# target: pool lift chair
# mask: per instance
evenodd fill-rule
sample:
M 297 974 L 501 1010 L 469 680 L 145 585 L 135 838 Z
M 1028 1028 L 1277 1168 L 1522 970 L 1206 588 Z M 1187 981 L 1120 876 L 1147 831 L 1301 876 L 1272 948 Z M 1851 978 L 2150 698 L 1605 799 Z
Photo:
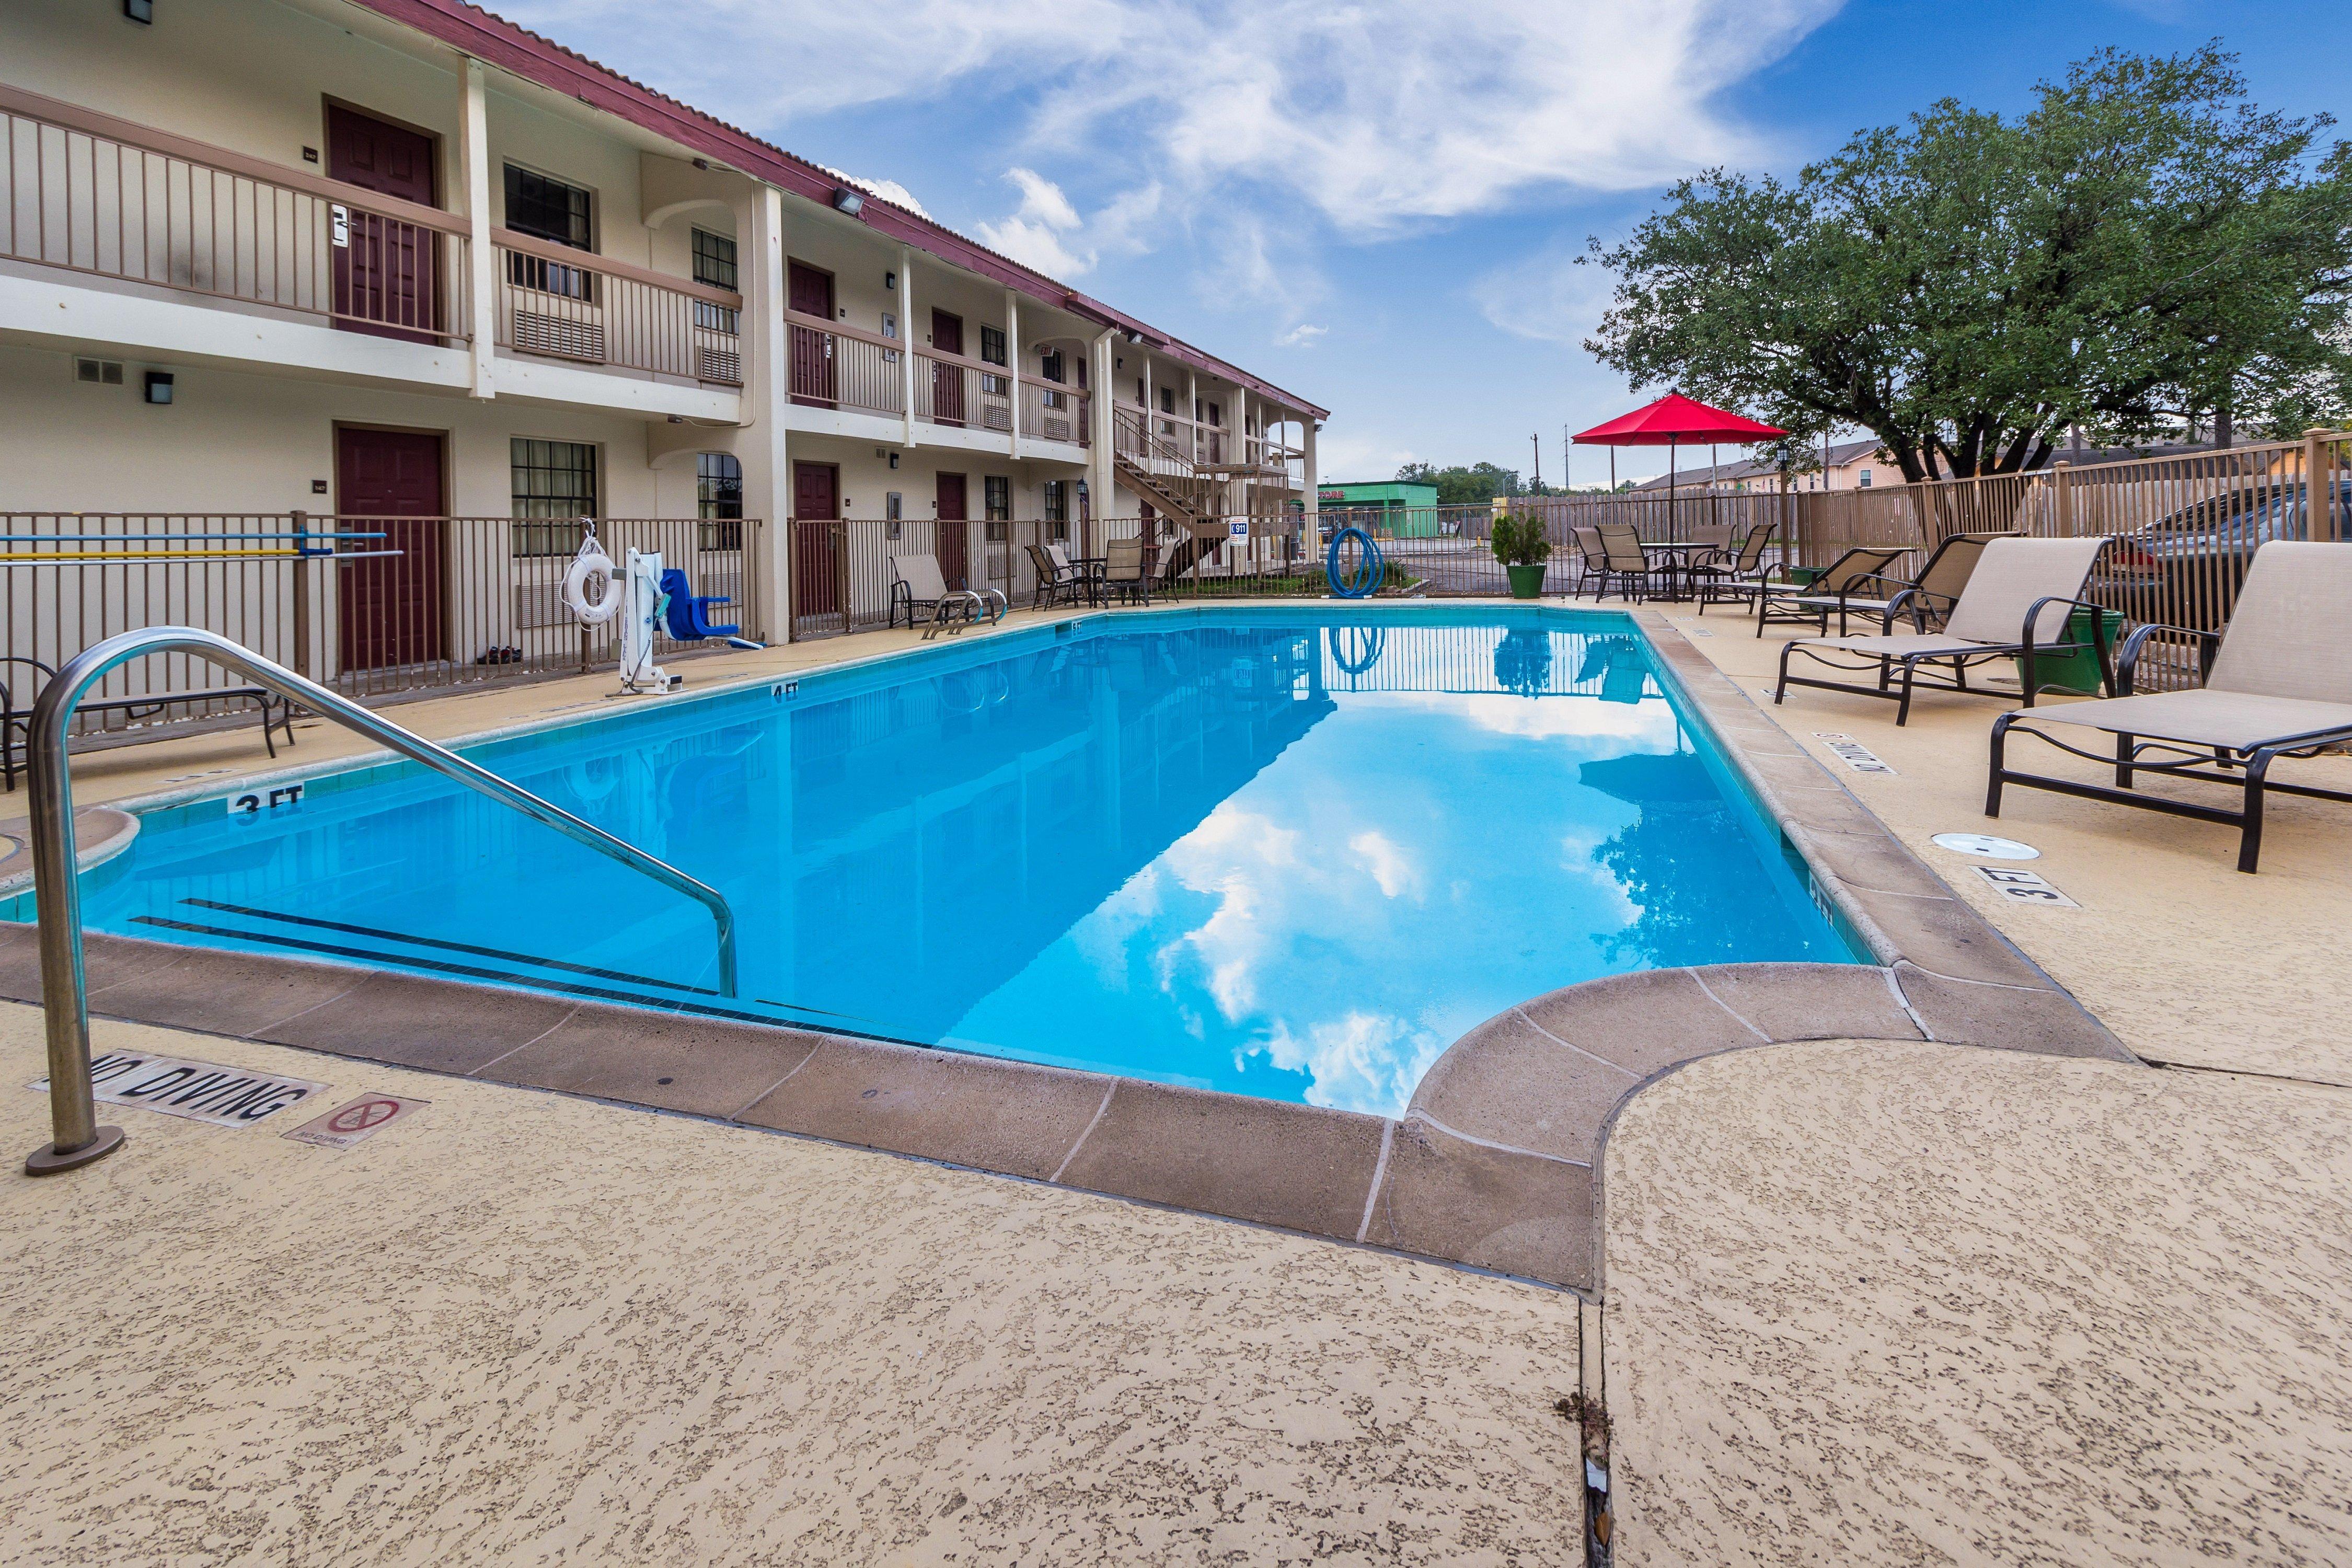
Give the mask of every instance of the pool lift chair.
M 762 649 L 764 645 L 740 637 L 738 624 L 716 625 L 709 618 L 710 609 L 732 603 L 730 596 L 699 596 L 693 595 L 690 582 L 684 569 L 666 568 L 660 577 L 666 627 L 672 641 L 688 643 L 708 640 L 722 640 L 738 648 L 755 651 Z

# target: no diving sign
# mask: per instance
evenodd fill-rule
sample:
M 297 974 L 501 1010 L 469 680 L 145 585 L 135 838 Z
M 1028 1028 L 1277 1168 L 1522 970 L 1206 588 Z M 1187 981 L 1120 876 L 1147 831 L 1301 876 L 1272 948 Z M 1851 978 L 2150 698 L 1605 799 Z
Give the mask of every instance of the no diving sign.
M 322 1093 L 328 1085 L 194 1060 L 128 1050 L 108 1052 L 91 1061 L 93 1098 L 110 1104 L 135 1106 L 220 1126 L 245 1126 Z M 47 1093 L 50 1083 L 45 1076 L 26 1087 Z
M 389 1095 L 365 1094 L 284 1134 L 287 1139 L 334 1149 L 347 1149 L 429 1103 Z

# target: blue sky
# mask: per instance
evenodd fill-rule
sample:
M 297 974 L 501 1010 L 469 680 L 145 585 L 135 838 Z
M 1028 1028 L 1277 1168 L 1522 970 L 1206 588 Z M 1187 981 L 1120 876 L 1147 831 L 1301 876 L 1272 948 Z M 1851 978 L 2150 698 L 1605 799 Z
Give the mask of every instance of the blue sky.
M 1134 0 L 492 0 L 494 9 L 825 165 L 903 187 L 930 215 L 1333 409 L 1321 449 L 1326 478 L 1385 478 L 1404 459 L 1529 465 L 1529 434 L 1541 431 L 1546 479 L 1559 480 L 1562 435 L 1643 401 L 1578 346 L 1605 299 L 1590 269 L 1568 267 L 1587 235 L 1622 235 L 1677 174 L 1711 163 L 1782 173 L 1946 94 L 2004 110 L 2022 105 L 2034 82 L 2102 45 L 2178 52 L 2218 37 L 2238 51 L 2259 101 L 2297 114 L 2338 107 L 2352 42 L 2352 6 L 2336 0 L 2071 0 L 2064 5 L 1903 3 L 1895 0 L 1492 0 L 1474 9 L 1412 0 L 1264 0 L 1198 5 Z M 1573 479 L 1601 479 L 1605 453 L 1577 451 Z M 1620 474 L 1646 475 L 1664 461 L 1628 451 Z

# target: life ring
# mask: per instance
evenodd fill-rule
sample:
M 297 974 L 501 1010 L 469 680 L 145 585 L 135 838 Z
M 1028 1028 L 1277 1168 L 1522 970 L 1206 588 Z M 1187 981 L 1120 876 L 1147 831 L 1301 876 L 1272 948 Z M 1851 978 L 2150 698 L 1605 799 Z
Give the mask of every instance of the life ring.
M 586 535 L 562 582 L 562 594 L 566 605 L 583 625 L 602 625 L 619 613 L 625 595 L 615 574 L 614 565 L 592 531 Z M 587 586 L 592 579 L 601 579 L 599 596 L 590 599 Z

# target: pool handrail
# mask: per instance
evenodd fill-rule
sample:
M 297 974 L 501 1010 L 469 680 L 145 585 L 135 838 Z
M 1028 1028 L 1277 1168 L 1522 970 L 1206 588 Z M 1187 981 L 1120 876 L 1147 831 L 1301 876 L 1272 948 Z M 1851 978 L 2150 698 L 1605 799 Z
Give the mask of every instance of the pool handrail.
M 720 991 L 731 998 L 738 991 L 735 918 L 725 897 L 705 883 L 360 705 L 215 633 L 194 627 L 160 626 L 130 630 L 94 645 L 69 660 L 44 688 L 34 706 L 26 742 L 39 954 L 54 1141 L 26 1159 L 27 1174 L 51 1174 L 100 1159 L 123 1142 L 120 1130 L 96 1124 L 89 1039 L 87 994 L 67 730 L 82 693 L 115 667 L 152 653 L 183 652 L 221 666 L 554 829 L 708 906 L 716 923 Z

